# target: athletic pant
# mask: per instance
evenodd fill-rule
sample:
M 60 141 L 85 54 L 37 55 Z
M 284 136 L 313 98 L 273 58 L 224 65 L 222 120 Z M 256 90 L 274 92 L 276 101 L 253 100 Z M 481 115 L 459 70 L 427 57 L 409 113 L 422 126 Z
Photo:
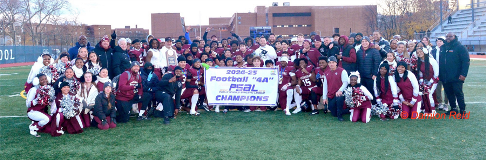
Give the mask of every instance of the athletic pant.
M 116 124 L 112 122 L 110 116 L 108 116 L 106 117 L 107 123 L 106 125 L 102 125 L 102 123 L 100 119 L 98 117 L 94 116 L 94 118 L 93 118 L 97 124 L 97 127 L 102 130 L 106 130 L 110 128 L 115 128 L 116 126 Z
M 350 110 L 351 114 L 350 116 L 350 120 L 353 122 L 357 122 L 359 118 L 364 123 L 368 123 L 371 117 L 370 115 L 371 111 L 371 109 L 369 108 L 365 108 L 357 107 L 359 108 L 354 108 Z
M 31 111 L 27 113 L 28 118 L 35 122 L 34 123 L 33 125 L 37 126 L 38 129 L 40 129 L 44 127 L 51 119 L 51 116 L 48 114 L 42 112 L 31 110 Z
M 138 104 L 139 106 L 139 110 L 147 110 L 148 106 L 149 104 L 150 106 L 150 101 L 151 101 L 153 97 L 153 93 L 151 92 L 143 92 L 142 98 L 139 102 Z
M 449 100 L 449 103 L 451 107 L 451 109 L 457 109 L 456 101 L 457 99 L 457 102 L 461 111 L 465 111 L 465 108 L 466 106 L 463 91 L 463 82 L 452 82 L 448 83 L 443 83 L 443 85 L 446 95 Z
M 156 100 L 161 103 L 162 103 L 163 107 L 163 115 L 161 115 L 165 118 L 173 117 L 174 113 L 175 103 L 174 105 L 174 100 L 172 97 L 172 96 L 165 92 L 159 91 L 158 90 L 155 94 Z
M 129 121 L 129 115 L 133 104 L 138 102 L 139 100 L 124 101 L 120 100 L 116 100 L 116 106 L 118 114 L 117 118 L 117 122 L 121 123 L 125 123 Z M 139 95 L 134 95 L 137 96 Z M 134 98 L 135 100 L 135 97 Z M 138 100 L 138 97 L 137 98 Z
M 449 103 L 449 101 L 446 94 L 445 96 L 444 94 L 444 97 L 442 97 L 442 90 L 443 86 L 442 88 L 443 85 L 441 81 L 439 81 L 437 85 L 436 91 L 435 92 L 437 101 L 436 104 L 445 103 L 445 104 Z
M 328 107 L 331 112 L 331 114 L 335 117 L 342 118 L 343 111 L 344 99 L 345 99 L 344 96 L 338 96 L 340 97 L 335 97 L 331 99 L 329 97 L 328 100 Z

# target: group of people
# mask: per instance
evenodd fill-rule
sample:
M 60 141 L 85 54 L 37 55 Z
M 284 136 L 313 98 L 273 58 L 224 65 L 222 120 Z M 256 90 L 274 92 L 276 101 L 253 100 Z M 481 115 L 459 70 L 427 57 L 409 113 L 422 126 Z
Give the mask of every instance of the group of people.
M 332 36 L 322 38 L 314 33 L 306 40 L 302 34 L 289 40 L 273 35 L 243 39 L 234 33 L 226 39 L 219 40 L 216 36 L 207 37 L 209 27 L 202 38 L 189 39 L 189 27 L 184 36 L 179 36 L 176 40 L 169 37 L 157 39 L 150 35 L 145 40 L 117 38 L 115 32 L 110 37 L 105 35 L 93 48 L 84 35 L 80 36 L 76 46 L 59 55 L 56 60 L 49 54 L 42 54 L 32 68 L 25 85 L 27 113 L 32 122 L 29 128 L 32 135 L 39 136 L 38 132 L 45 132 L 57 137 L 67 132 L 71 134 L 82 133 L 83 129 L 92 126 L 104 130 L 116 127 L 117 123 L 127 123 L 131 114 L 137 115 L 137 120 L 148 120 L 151 116 L 163 118 L 166 125 L 176 118 L 181 109 L 192 115 L 200 115 L 198 109 L 220 112 L 220 107 L 224 107 L 223 113 L 234 108 L 245 112 L 275 110 L 279 108 L 287 115 L 295 114 L 305 111 L 313 115 L 319 114 L 318 104 L 324 104 L 323 113 L 329 112 L 343 122 L 343 115 L 349 113 L 351 121 L 368 123 L 373 113 L 383 120 L 399 118 L 400 112 L 436 114 L 436 106 L 447 111 L 448 107 L 443 102 L 441 92 L 443 86 L 451 107 L 450 112 L 457 111 L 456 98 L 462 114 L 466 110 L 462 88 L 469 67 L 469 54 L 452 33 L 436 40 L 437 46 L 432 46 L 428 38 L 424 38 L 420 41 L 403 41 L 398 37 L 387 42 L 377 31 L 369 37 L 359 33 L 353 33 L 349 36 L 336 34 Z M 204 71 L 216 67 L 275 67 L 279 69 L 278 99 L 278 106 L 208 106 L 206 95 L 206 88 L 204 80 Z M 418 119 L 418 114 L 409 114 L 407 118 Z M 291 114 L 290 109 L 296 107 Z

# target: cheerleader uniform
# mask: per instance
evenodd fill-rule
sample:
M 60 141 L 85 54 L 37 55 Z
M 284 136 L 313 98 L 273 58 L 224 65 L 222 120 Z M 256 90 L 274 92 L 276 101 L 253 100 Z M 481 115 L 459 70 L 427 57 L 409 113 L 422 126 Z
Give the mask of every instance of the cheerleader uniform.
M 95 99 L 98 94 L 98 90 L 95 85 L 94 85 L 90 83 L 89 85 L 91 85 L 89 87 L 85 87 L 84 90 L 78 90 L 76 97 L 82 101 L 87 102 L 84 104 L 83 102 L 83 108 L 81 111 L 80 115 L 84 128 L 86 128 L 90 127 L 91 119 L 92 119 L 92 115 L 90 112 L 86 112 L 85 109 L 91 110 L 95 104 Z
M 426 96 L 428 97 L 423 97 L 424 103 L 422 109 L 424 109 L 426 113 L 430 113 L 434 114 L 436 113 L 435 108 L 434 96 L 433 96 L 438 84 L 439 80 L 438 75 L 439 77 L 439 66 L 436 60 L 431 57 L 429 57 L 429 70 L 425 72 L 425 62 L 421 60 L 421 63 L 419 71 L 419 75 L 420 79 L 419 78 L 420 85 L 427 85 L 429 89 L 428 91 L 422 91 L 422 93 L 428 92 L 428 94 L 424 94 L 421 96 Z M 429 102 L 428 104 L 425 104 L 425 99 L 428 98 Z M 424 73 L 428 72 L 428 75 L 424 74 Z M 424 55 L 428 57 L 428 54 Z
M 353 122 L 357 122 L 359 118 L 364 123 L 368 123 L 371 117 L 371 100 L 373 100 L 373 97 L 371 93 L 365 87 L 360 84 L 358 84 L 354 86 L 348 86 L 345 90 L 351 89 L 352 92 L 358 92 L 363 94 L 358 97 L 362 100 L 352 100 L 355 101 L 362 101 L 360 105 L 358 106 L 354 106 L 354 107 L 350 109 L 350 120 Z M 355 98 L 357 97 L 352 97 Z
M 392 106 L 397 105 L 399 105 L 397 85 L 393 76 L 390 76 L 386 77 L 387 79 L 388 78 L 389 85 L 387 91 L 386 88 L 385 81 L 385 77 L 380 76 L 380 87 L 378 88 L 377 84 L 376 80 L 377 82 L 378 76 L 374 81 L 374 88 L 373 86 L 375 96 L 376 98 L 377 104 L 380 104 L 387 105 L 390 111 L 384 114 L 380 114 L 380 118 L 384 119 L 387 116 L 391 118 L 392 119 L 397 119 L 399 114 L 399 112 L 395 112 Z
M 402 112 L 401 116 L 407 115 L 408 116 L 404 118 L 408 118 L 417 119 L 418 117 L 418 113 L 420 112 L 420 108 L 422 101 L 421 95 L 420 97 L 419 94 L 419 85 L 417 80 L 415 76 L 412 72 L 407 70 L 407 78 L 403 80 L 403 74 L 399 74 L 400 78 L 400 79 L 397 83 L 397 84 L 399 91 L 399 98 L 402 103 L 402 108 Z M 402 102 L 406 101 L 414 105 L 413 106 L 413 107 L 408 106 L 404 104 Z M 403 113 L 404 111 L 406 114 Z
M 61 102 L 64 96 L 72 100 L 75 99 L 75 95 L 71 94 L 64 95 L 60 92 L 56 97 L 55 102 L 50 110 L 54 110 L 54 114 L 53 114 L 51 126 L 52 126 L 51 133 L 51 135 L 55 137 L 64 134 L 64 130 L 71 134 L 73 134 L 82 133 L 83 123 L 79 115 L 79 109 L 78 107 L 78 112 L 74 117 L 70 117 L 69 119 L 65 117 L 63 112 L 65 108 L 65 106 L 61 106 Z
M 51 86 L 48 85 L 44 86 L 36 86 L 32 88 L 28 91 L 26 102 L 27 110 L 27 114 L 28 118 L 33 122 L 29 127 L 31 135 L 37 136 L 37 132 L 41 132 L 50 133 L 50 128 L 46 127 L 51 119 L 51 115 L 48 114 L 48 106 L 51 105 L 54 99 L 54 90 Z M 43 98 L 43 103 L 39 103 L 39 99 Z

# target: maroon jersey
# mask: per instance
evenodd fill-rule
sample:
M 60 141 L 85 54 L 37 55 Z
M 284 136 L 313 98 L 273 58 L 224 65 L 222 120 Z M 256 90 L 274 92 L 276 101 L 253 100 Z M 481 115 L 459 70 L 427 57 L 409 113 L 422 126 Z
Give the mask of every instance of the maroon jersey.
M 294 67 L 290 65 L 287 65 L 285 68 L 281 68 L 279 65 L 279 88 L 281 88 L 281 86 L 291 83 L 291 76 L 295 74 L 295 73 L 291 72 L 294 70 Z
M 294 66 L 294 63 L 291 61 L 286 62 L 289 64 L 286 66 Z M 275 63 L 275 65 L 280 66 L 281 62 L 279 61 Z
M 133 48 L 135 49 L 131 49 L 128 54 L 129 54 L 131 61 L 135 61 L 139 62 L 142 67 L 143 65 L 143 63 L 142 58 L 144 50 L 142 49 L 137 49 Z
M 324 68 L 326 69 L 322 69 L 319 67 L 315 69 L 314 68 L 314 72 L 316 76 L 316 79 L 321 80 L 321 82 L 323 82 L 325 78 L 326 74 L 324 73 L 329 70 L 330 70 L 329 67 Z M 319 87 L 322 88 L 322 87 L 323 86 Z
M 400 93 L 403 97 L 404 100 L 410 102 L 413 100 L 419 100 L 420 95 L 419 97 L 418 90 L 419 92 L 418 86 L 419 88 L 418 83 L 414 76 L 412 72 L 408 71 L 407 70 L 408 74 L 407 79 L 404 80 L 402 77 L 398 83 L 397 81 L 397 85 L 400 91 Z M 416 85 L 414 89 L 414 85 L 412 83 L 416 83 Z M 417 93 L 414 93 L 415 90 Z M 414 82 L 411 81 L 413 80 Z
M 190 48 L 192 46 L 189 44 L 183 44 L 182 49 L 185 49 L 183 50 Z
M 388 77 L 384 77 L 380 76 L 380 86 L 379 97 L 377 97 L 377 99 L 380 98 L 382 99 L 382 103 L 387 103 L 385 104 L 391 105 L 393 102 L 394 98 L 392 92 L 392 88 L 389 84 L 388 86 L 388 90 L 386 90 L 385 82 L 385 78 L 389 78 Z
M 327 81 L 327 88 L 328 92 L 327 95 L 329 99 L 330 99 L 334 98 L 335 94 L 336 94 L 343 84 L 341 77 L 342 73 L 344 69 L 340 67 L 337 67 L 336 70 L 332 71 L 331 69 L 325 70 L 325 74 Z
M 253 50 L 253 51 L 259 48 L 261 46 L 257 43 L 251 46 L 247 46 L 247 48 Z
M 303 49 L 303 45 L 299 46 L 301 45 L 295 44 L 293 45 L 289 48 L 296 52 L 300 50 L 301 49 Z
M 239 50 L 233 54 L 234 56 L 239 55 L 241 55 L 244 59 L 246 55 L 252 54 L 254 50 L 250 49 L 248 49 L 244 52 Z
M 199 68 L 201 69 L 196 69 L 192 67 L 188 70 L 187 75 L 187 77 L 192 77 L 191 80 L 190 85 L 199 85 L 199 82 L 203 82 L 204 78 L 203 76 L 204 72 L 203 67 Z
M 295 54 L 293 53 L 296 52 L 292 49 L 290 48 L 286 50 L 286 52 L 287 52 L 289 57 Z M 277 54 L 278 57 L 281 57 L 283 52 L 285 51 L 283 50 L 282 51 L 278 51 Z
M 310 78 L 312 71 L 314 67 L 311 65 L 309 65 L 305 68 L 308 73 L 307 74 L 302 71 L 302 69 L 298 69 L 295 73 L 296 77 L 301 81 L 301 87 L 306 87 L 308 88 L 313 87 L 315 86 L 315 82 L 311 81 Z

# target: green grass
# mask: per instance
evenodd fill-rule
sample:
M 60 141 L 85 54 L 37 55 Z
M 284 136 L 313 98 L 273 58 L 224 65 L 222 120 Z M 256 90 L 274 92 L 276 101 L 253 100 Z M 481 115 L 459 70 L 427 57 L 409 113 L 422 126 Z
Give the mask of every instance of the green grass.
M 480 103 L 467 103 L 467 110 L 471 112 L 469 120 L 444 119 L 440 120 L 394 120 L 382 122 L 375 116 L 368 124 L 336 121 L 330 114 L 313 116 L 303 113 L 286 117 L 282 112 L 256 112 L 250 113 L 234 112 L 224 113 L 204 112 L 198 118 L 183 113 L 168 126 L 162 125 L 162 119 L 140 122 L 132 118 L 128 124 L 120 124 L 114 129 L 103 131 L 93 128 L 86 129 L 83 133 L 74 135 L 68 134 L 56 138 L 44 133 L 41 138 L 35 138 L 28 133 L 29 119 L 25 117 L 9 118 L 0 118 L 0 159 L 140 159 L 144 158 L 149 159 L 430 159 L 486 159 L 486 127 L 484 106 L 486 102 L 484 95 L 486 88 L 484 81 L 486 73 L 485 61 L 473 61 L 464 88 L 467 102 L 482 102 Z M 30 67 L 0 68 L 0 74 L 13 74 L 0 76 L 0 116 L 26 116 L 25 100 L 19 96 L 8 96 L 18 94 L 22 89 Z

